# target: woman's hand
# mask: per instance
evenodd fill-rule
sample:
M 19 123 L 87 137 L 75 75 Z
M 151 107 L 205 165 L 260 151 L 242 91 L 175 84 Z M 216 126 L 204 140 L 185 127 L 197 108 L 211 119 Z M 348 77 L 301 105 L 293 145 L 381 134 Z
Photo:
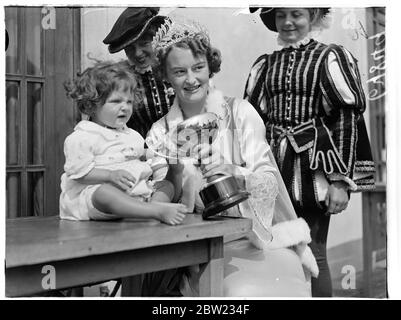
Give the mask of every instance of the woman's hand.
M 195 146 L 192 150 L 192 154 L 197 155 L 197 156 L 199 160 L 199 164 L 202 171 L 204 170 L 205 166 L 209 165 L 210 164 L 224 164 L 224 158 L 221 154 L 219 150 L 214 147 L 213 145 L 207 144 L 200 144 Z
M 125 191 L 129 189 L 136 183 L 136 179 L 132 176 L 132 174 L 125 170 L 111 170 L 109 174 L 109 182 L 113 184 L 122 190 Z
M 238 169 L 238 166 L 226 162 L 220 151 L 213 147 L 213 145 L 207 144 L 201 144 L 194 148 L 194 152 L 198 153 L 200 161 L 200 168 L 204 177 L 207 178 L 217 174 L 219 174 L 231 176 L 235 176 L 243 186 L 245 180 L 241 173 Z
M 345 182 L 341 181 L 336 181 L 329 185 L 329 186 L 325 201 L 327 208 L 327 214 L 336 214 L 341 212 L 347 208 L 349 200 L 348 191 L 348 186 Z
M 205 165 L 202 170 L 202 173 L 205 178 L 218 174 L 233 176 L 239 175 L 239 173 L 236 165 L 230 164 L 220 164 L 210 163 L 212 164 Z

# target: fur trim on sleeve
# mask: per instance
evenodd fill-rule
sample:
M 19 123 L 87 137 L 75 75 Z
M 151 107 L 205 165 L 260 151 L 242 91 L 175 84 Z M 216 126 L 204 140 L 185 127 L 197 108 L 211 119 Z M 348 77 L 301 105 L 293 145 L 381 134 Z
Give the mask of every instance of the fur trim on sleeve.
M 304 219 L 298 217 L 298 219 L 281 222 L 276 224 L 272 226 L 272 233 L 273 239 L 268 245 L 268 249 L 274 249 L 279 248 L 288 247 L 302 243 L 310 243 L 311 241 L 310 231 L 308 226 Z
M 299 219 L 282 222 L 275 224 L 272 228 L 273 239 L 270 243 L 265 245 L 266 250 L 270 250 L 288 247 L 293 247 L 300 259 L 304 268 L 305 268 L 310 272 L 312 276 L 316 278 L 319 273 L 316 260 L 310 248 L 307 244 L 311 242 L 310 230 L 304 219 L 298 218 Z

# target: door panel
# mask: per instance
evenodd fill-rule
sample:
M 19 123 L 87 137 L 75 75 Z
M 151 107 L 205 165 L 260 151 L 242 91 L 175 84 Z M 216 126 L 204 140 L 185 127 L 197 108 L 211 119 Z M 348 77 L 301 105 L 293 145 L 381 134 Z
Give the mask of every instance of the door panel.
M 63 171 L 64 156 L 63 151 L 63 141 L 74 126 L 75 115 L 73 102 L 66 98 L 63 87 L 65 81 L 72 78 L 79 69 L 80 15 L 80 9 L 64 7 L 51 8 L 35 7 L 5 7 L 6 28 L 10 39 L 6 54 L 6 127 L 7 133 L 6 162 L 6 199 L 7 217 L 58 215 L 58 202 L 60 191 L 60 177 Z M 50 13 L 52 21 L 46 25 L 44 21 L 49 22 Z

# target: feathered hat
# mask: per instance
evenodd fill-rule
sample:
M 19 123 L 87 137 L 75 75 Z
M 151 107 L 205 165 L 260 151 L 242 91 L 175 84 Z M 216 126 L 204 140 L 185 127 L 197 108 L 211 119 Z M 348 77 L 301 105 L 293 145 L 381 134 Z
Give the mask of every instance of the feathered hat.
M 104 44 L 108 44 L 109 53 L 117 53 L 137 40 L 153 25 L 157 28 L 164 23 L 166 17 L 157 15 L 159 11 L 159 7 L 130 7 L 124 10 L 115 23 L 112 29 L 103 41 Z

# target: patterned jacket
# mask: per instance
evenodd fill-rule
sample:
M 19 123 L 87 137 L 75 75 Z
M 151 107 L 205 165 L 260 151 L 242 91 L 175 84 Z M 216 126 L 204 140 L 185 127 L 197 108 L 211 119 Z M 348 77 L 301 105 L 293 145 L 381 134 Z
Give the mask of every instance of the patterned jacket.
M 245 97 L 256 109 L 265 122 L 267 136 L 291 196 L 300 202 L 319 201 L 317 178 L 323 177 L 331 181 L 342 180 L 348 184 L 351 191 L 358 191 L 370 189 L 374 186 L 374 166 L 362 114 L 366 108 L 365 99 L 356 60 L 347 50 L 338 45 L 328 45 L 312 40 L 308 44 L 295 48 L 286 48 L 258 58 L 251 70 L 246 86 Z
M 143 103 L 135 108 L 131 118 L 126 125 L 138 132 L 145 138 L 153 123 L 154 123 L 168 113 L 169 110 L 174 100 L 173 89 L 151 69 L 142 73 L 135 71 L 133 67 L 129 66 L 129 67 L 135 74 L 139 84 L 140 89 L 143 91 Z

